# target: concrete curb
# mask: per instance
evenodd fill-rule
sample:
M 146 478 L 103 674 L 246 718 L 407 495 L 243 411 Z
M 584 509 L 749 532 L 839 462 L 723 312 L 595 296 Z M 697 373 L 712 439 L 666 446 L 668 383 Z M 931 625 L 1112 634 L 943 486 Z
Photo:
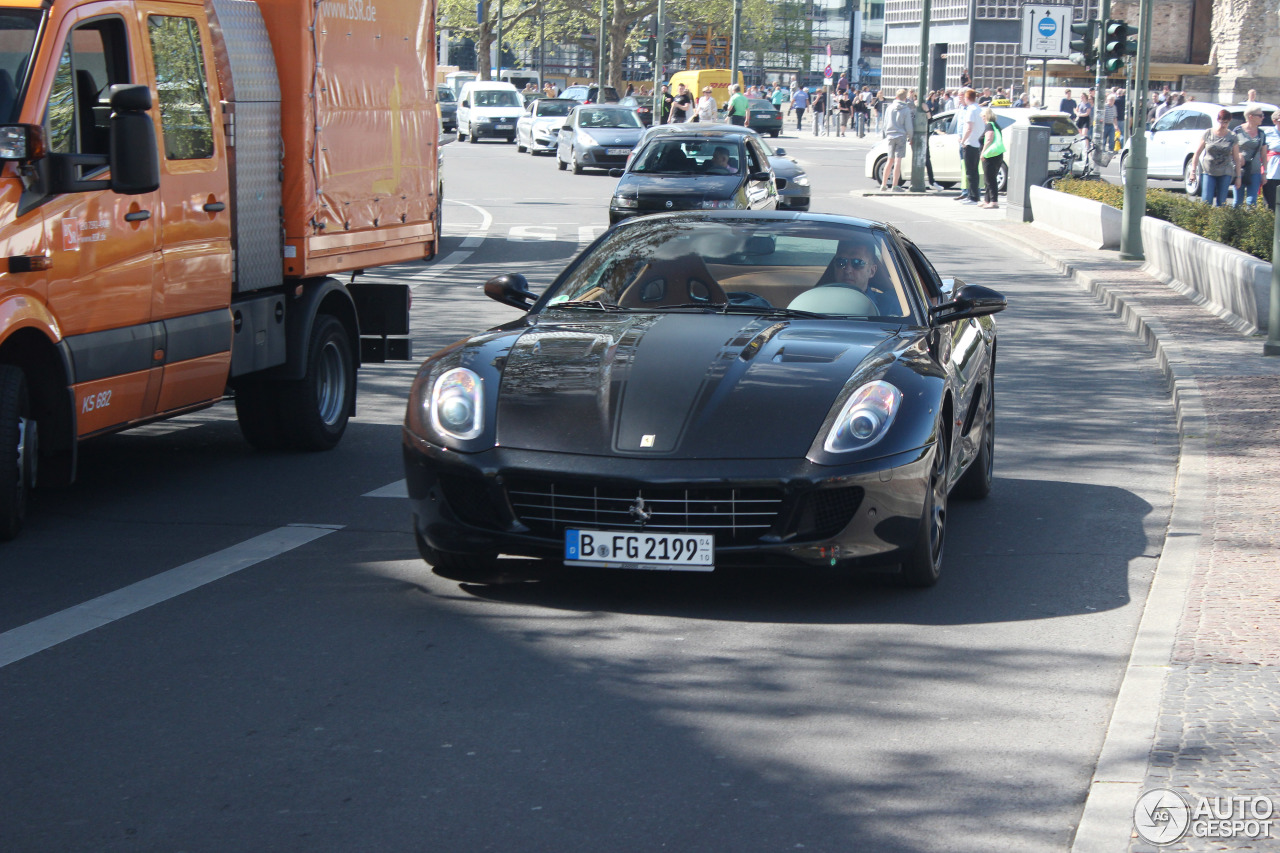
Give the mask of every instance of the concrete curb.
M 1207 485 L 1206 415 L 1197 381 L 1181 350 L 1160 321 L 1151 318 L 1139 303 L 1096 276 L 1053 257 L 1019 235 L 979 223 L 963 223 L 989 233 L 1065 273 L 1125 322 L 1153 351 L 1169 383 L 1176 413 L 1180 444 L 1179 462 L 1168 530 L 1130 656 L 1074 838 L 1070 853 L 1110 853 L 1128 849 L 1133 833 L 1133 811 L 1145 782 L 1176 636 L 1201 545 Z

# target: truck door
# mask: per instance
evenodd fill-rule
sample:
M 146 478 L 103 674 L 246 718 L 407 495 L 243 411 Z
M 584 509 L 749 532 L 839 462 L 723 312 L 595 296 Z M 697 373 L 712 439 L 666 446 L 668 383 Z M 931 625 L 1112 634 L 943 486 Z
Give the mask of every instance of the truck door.
M 52 248 L 53 264 L 49 274 L 49 299 L 73 363 L 77 434 L 83 436 L 153 414 L 161 381 L 157 353 L 163 350 L 162 329 L 151 322 L 153 283 L 156 277 L 157 194 L 119 195 L 108 189 L 73 189 L 59 193 L 59 182 L 49 175 L 52 192 L 42 206 L 47 244 Z M 110 85 L 145 80 L 136 59 L 129 3 L 107 2 L 82 7 L 63 19 L 59 31 L 50 41 L 60 51 L 33 86 L 42 86 L 45 98 L 44 121 L 51 171 L 61 161 L 56 155 L 108 155 L 109 108 L 100 99 Z M 70 166 L 73 180 L 94 180 L 108 177 L 108 167 L 99 164 Z
M 232 321 L 229 309 L 232 286 L 231 221 L 227 159 L 221 130 L 215 122 L 216 75 L 212 70 L 214 51 L 201 7 L 159 2 L 138 3 L 146 45 L 146 65 L 159 97 L 152 116 L 157 120 L 160 149 L 159 231 L 160 273 L 153 295 L 152 320 L 163 325 L 166 343 L 161 391 L 156 411 L 167 412 L 222 397 L 229 371 Z

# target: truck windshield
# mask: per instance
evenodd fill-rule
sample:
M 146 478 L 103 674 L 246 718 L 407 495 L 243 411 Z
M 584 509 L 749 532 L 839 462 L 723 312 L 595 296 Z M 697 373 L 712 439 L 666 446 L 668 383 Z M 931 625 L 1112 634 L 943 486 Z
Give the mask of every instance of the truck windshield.
M 0 124 L 16 121 L 18 110 L 18 96 L 24 89 L 34 42 L 40 22 L 40 12 L 36 10 L 0 9 Z

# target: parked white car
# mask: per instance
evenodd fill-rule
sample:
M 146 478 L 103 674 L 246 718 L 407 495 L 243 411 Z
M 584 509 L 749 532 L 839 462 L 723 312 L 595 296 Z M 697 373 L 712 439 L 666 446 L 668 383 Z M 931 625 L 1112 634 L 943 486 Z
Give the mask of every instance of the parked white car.
M 959 138 L 959 111 L 943 111 L 930 119 L 927 138 L 935 181 L 945 187 L 961 183 L 964 169 Z M 1051 128 L 1049 164 L 1051 172 L 1059 162 L 1067 148 L 1073 145 L 1082 146 L 1084 140 L 1070 117 L 1065 113 L 1024 108 L 995 108 L 996 121 L 1003 134 L 1016 124 L 1025 125 L 1046 125 Z M 888 155 L 888 142 L 882 140 L 867 153 L 865 165 L 865 176 L 881 184 Z M 904 181 L 909 176 L 912 159 L 912 145 L 909 139 L 903 166 Z M 1007 185 L 1007 158 L 998 175 L 998 190 L 1004 192 Z M 1082 148 L 1078 153 L 1083 163 Z
M 456 115 L 457 123 L 457 139 L 474 143 L 485 137 L 496 137 L 514 143 L 516 132 L 516 123 L 524 111 L 524 100 L 513 84 L 497 81 L 471 81 L 464 85 L 459 96 Z
M 1206 102 L 1192 101 L 1171 109 L 1148 126 L 1146 151 L 1148 163 L 1147 173 L 1149 178 L 1183 181 L 1187 195 L 1196 196 L 1199 192 L 1199 175 L 1192 158 L 1205 133 L 1216 125 L 1218 112 L 1225 108 L 1232 112 L 1232 118 L 1229 126 L 1233 129 L 1243 123 L 1245 107 L 1256 105 L 1263 109 L 1263 127 L 1273 127 L 1272 114 L 1277 108 L 1274 104 L 1258 102 L 1252 104 L 1224 105 Z M 1121 153 L 1121 178 L 1125 177 L 1124 167 L 1130 152 L 1130 142 L 1126 141 Z

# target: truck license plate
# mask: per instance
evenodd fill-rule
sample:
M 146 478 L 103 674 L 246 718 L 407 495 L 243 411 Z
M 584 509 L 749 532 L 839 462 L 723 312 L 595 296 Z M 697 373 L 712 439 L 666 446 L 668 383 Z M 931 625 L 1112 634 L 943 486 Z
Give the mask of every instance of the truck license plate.
M 566 530 L 565 565 L 650 570 L 713 571 L 714 539 L 713 534 L 667 533 L 632 531 Z

